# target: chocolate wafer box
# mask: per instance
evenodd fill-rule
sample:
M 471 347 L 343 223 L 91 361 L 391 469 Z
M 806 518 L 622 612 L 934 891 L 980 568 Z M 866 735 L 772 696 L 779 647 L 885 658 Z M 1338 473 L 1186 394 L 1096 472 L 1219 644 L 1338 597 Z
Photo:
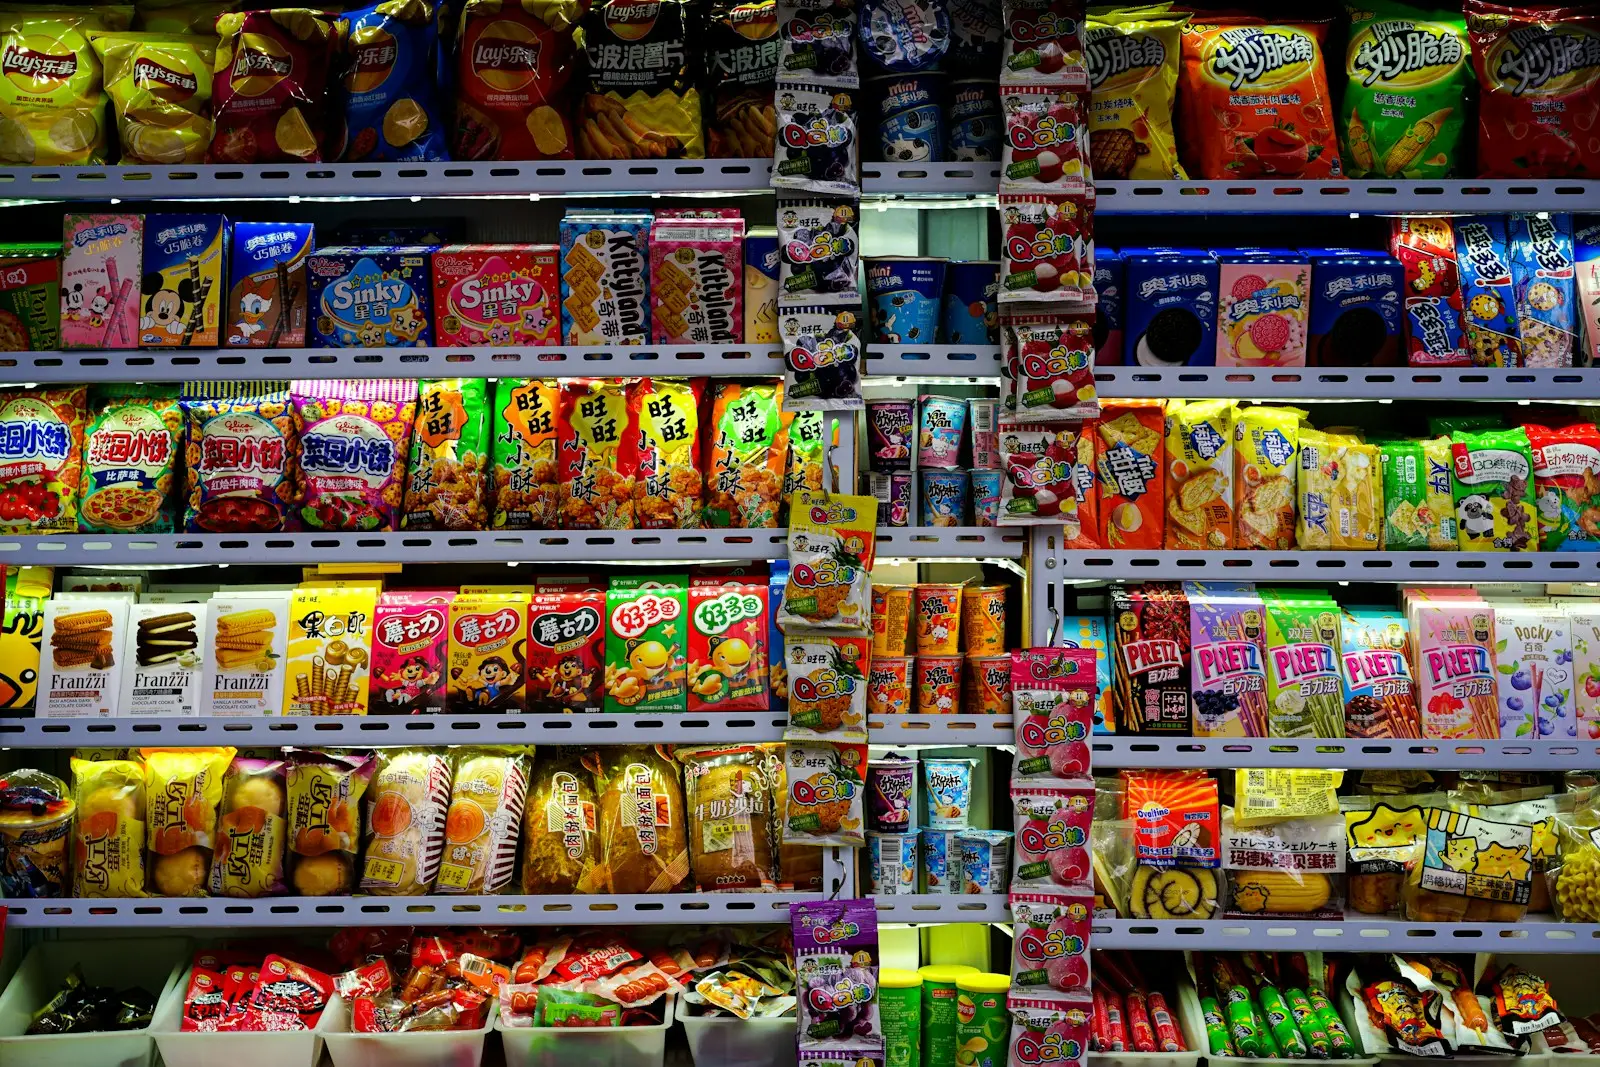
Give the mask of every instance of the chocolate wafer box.
M 219 595 L 209 601 L 203 646 L 205 661 L 201 694 L 202 715 L 225 717 L 278 715 L 282 709 L 289 612 L 289 590 Z
M 314 229 L 311 223 L 238 222 L 233 224 L 228 299 L 224 311 L 224 338 L 228 347 L 298 348 L 304 346 L 308 306 L 306 264 L 314 239 Z
M 218 348 L 228 252 L 229 225 L 225 216 L 209 214 L 154 214 L 146 216 L 143 249 L 143 272 L 140 283 L 139 348 L 179 347 Z
M 45 601 L 36 714 L 41 718 L 106 718 L 118 714 L 124 633 L 130 596 L 78 596 L 64 595 Z
M 129 608 L 122 651 L 122 681 L 117 712 L 123 716 L 166 717 L 197 717 L 200 713 L 204 660 L 200 645 L 204 635 L 207 604 L 140 603 Z

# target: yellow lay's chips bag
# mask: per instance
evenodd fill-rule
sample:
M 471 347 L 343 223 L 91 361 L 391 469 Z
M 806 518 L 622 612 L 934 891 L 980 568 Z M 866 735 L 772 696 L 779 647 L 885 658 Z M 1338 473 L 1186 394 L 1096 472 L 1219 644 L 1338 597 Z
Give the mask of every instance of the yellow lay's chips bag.
M 107 5 L 91 7 L 0 5 L 0 162 L 12 164 L 65 165 L 99 165 L 108 158 L 101 64 L 86 35 L 93 30 L 126 30 L 132 18 L 132 7 Z
M 1084 54 L 1090 77 L 1092 98 L 1089 116 L 1091 156 L 1095 176 L 1102 179 L 1186 180 L 1187 175 L 1178 158 L 1173 125 L 1174 106 L 1181 59 L 1181 34 L 1189 15 L 1149 9 L 1097 11 L 1089 16 L 1084 36 Z
M 112 102 L 124 163 L 169 164 L 203 162 L 211 133 L 210 106 L 215 38 L 159 33 L 90 32 L 89 39 L 102 64 L 105 90 Z

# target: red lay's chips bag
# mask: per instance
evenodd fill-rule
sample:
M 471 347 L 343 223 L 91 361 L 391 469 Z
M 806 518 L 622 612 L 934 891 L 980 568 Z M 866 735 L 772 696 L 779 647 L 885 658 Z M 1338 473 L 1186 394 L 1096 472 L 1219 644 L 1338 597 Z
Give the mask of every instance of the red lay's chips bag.
M 323 162 L 326 157 L 323 146 L 328 127 L 325 113 L 328 76 L 340 47 L 335 16 L 311 9 L 277 9 L 226 13 L 217 19 L 218 46 L 215 55 L 213 95 L 213 131 L 208 160 L 221 163 Z
M 467 0 L 462 12 L 458 35 L 456 126 L 453 155 L 460 160 L 526 160 L 574 158 L 572 129 L 566 90 L 574 69 L 574 46 L 569 28 L 581 17 L 585 6 L 577 0 Z

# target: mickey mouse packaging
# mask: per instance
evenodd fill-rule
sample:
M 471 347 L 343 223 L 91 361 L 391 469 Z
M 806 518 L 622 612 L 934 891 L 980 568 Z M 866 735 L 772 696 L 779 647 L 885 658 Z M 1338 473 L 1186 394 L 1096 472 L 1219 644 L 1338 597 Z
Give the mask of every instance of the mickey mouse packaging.
M 218 347 L 229 230 L 228 220 L 222 215 L 157 214 L 146 217 L 139 309 L 139 348 L 177 347 Z

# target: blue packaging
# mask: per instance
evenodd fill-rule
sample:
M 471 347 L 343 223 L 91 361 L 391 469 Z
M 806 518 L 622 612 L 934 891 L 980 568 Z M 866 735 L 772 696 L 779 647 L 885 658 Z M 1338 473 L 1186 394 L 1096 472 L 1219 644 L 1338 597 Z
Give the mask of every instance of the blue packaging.
M 1003 28 L 1001 5 L 991 0 L 951 0 L 946 4 L 951 24 L 951 41 L 945 66 L 953 70 L 997 70 L 1001 61 Z M 992 90 L 995 84 L 992 77 L 988 82 Z
M 775 560 L 770 564 L 769 577 L 769 600 L 767 645 L 770 680 L 769 710 L 778 714 L 786 714 L 788 707 L 788 687 L 784 637 L 777 623 L 789 574 L 789 564 L 787 560 Z
M 975 526 L 983 527 L 998 527 L 999 504 L 1005 472 L 997 469 L 974 469 L 969 472 L 969 492 L 972 502 Z
M 1097 699 L 1094 708 L 1094 734 L 1115 734 L 1115 720 L 1111 709 L 1114 692 L 1112 685 L 1110 649 L 1108 624 L 1105 617 L 1088 615 L 1075 615 L 1062 618 L 1059 643 L 1062 647 L 1091 649 L 1096 652 Z
M 307 315 L 306 261 L 314 244 L 314 226 L 309 223 L 235 222 L 233 226 L 227 301 L 223 309 L 224 344 L 231 347 L 304 347 Z M 280 292 L 280 278 L 287 282 L 288 293 Z
M 1009 890 L 1013 832 L 1004 830 L 968 830 L 957 834 L 956 843 L 959 852 L 964 894 L 1006 894 Z
M 967 509 L 969 490 L 968 472 L 960 470 L 925 469 L 921 471 L 920 514 L 920 525 L 924 527 L 958 527 L 963 525 Z
M 1309 363 L 1315 366 L 1392 366 L 1404 363 L 1401 293 L 1404 279 L 1402 265 L 1391 256 L 1375 253 L 1359 255 L 1337 254 L 1311 256 L 1310 265 Z
M 950 159 L 957 162 L 999 162 L 1004 124 L 996 83 L 991 79 L 964 79 L 953 83 L 947 126 L 946 140 Z
M 1124 298 L 1126 311 L 1124 333 L 1124 363 L 1145 366 L 1214 366 L 1219 274 L 1219 264 L 1211 254 L 1197 250 L 1124 249 Z
M 309 306 L 308 343 L 312 348 L 379 347 L 425 347 L 433 344 L 431 256 L 438 246 L 339 246 L 318 251 L 306 259 Z
M 1461 323 L 1472 365 L 1479 367 L 1515 367 L 1521 365 L 1521 346 L 1507 225 L 1505 217 L 1484 215 L 1458 218 L 1452 222 L 1462 308 Z
M 413 17 L 392 14 L 398 6 L 387 2 L 349 12 L 343 18 L 348 21 L 347 65 L 342 95 L 347 141 L 341 159 L 348 161 L 441 161 L 449 159 L 436 86 L 448 84 L 449 66 L 441 52 L 433 5 L 409 5 L 401 8 Z
M 1095 365 L 1100 366 L 1122 365 L 1124 357 L 1124 308 L 1123 299 L 1126 269 L 1123 255 L 1120 251 L 1106 247 L 1098 247 L 1095 252 L 1094 286 L 1096 293 L 1095 315 L 1092 327 L 1095 344 Z
M 937 64 L 949 50 L 951 39 L 950 19 L 944 3 L 927 0 L 862 0 L 859 9 L 857 34 L 863 56 L 882 69 L 894 72 L 911 72 L 929 68 Z
M 1521 344 L 1521 365 L 1527 367 L 1571 367 L 1578 347 L 1576 306 L 1576 277 L 1572 216 L 1553 214 L 1543 218 L 1536 215 L 1520 214 L 1510 216 L 1508 232 Z
M 869 894 L 874 896 L 893 895 L 910 895 L 917 893 L 918 847 L 918 836 L 915 831 L 900 833 L 884 833 L 868 830 L 866 834 L 869 858 Z
M 776 230 L 767 228 L 747 232 L 744 239 L 744 329 L 743 336 L 745 344 L 776 344 L 780 340 L 777 319 L 777 294 L 780 255 Z
M 945 128 L 941 103 L 943 75 L 937 72 L 925 71 L 874 80 L 873 87 L 879 94 L 879 139 L 882 160 L 892 163 L 933 161 L 945 159 Z
M 639 211 L 591 212 L 569 211 L 560 222 L 562 318 L 563 344 L 576 346 L 641 345 L 649 343 L 651 324 L 649 282 L 649 232 L 652 221 L 651 213 Z
M 947 260 L 929 257 L 886 257 L 866 260 L 866 283 L 871 321 L 871 344 L 925 345 L 938 343 L 938 330 Z
M 998 312 L 997 305 L 999 261 L 952 261 L 946 269 L 942 324 L 942 341 L 950 345 L 990 345 L 998 343 Z
M 925 829 L 920 832 L 923 867 L 924 892 L 936 895 L 958 895 L 963 893 L 963 874 L 956 837 L 966 831 L 954 829 Z

